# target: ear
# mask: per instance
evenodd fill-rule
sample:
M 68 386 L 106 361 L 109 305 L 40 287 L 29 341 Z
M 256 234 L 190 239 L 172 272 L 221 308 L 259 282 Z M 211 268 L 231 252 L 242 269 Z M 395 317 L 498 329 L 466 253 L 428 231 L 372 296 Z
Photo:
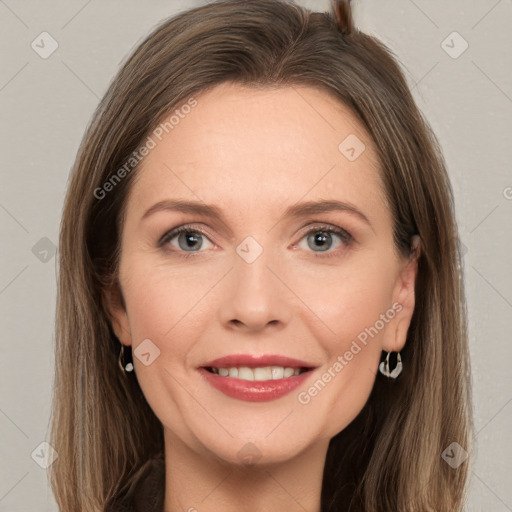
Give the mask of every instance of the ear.
M 415 285 L 418 267 L 418 260 L 421 250 L 421 240 L 418 235 L 414 235 L 411 242 L 412 246 L 411 254 L 409 258 L 405 259 L 394 287 L 392 304 L 396 304 L 396 309 L 397 313 L 391 323 L 389 336 L 386 336 L 383 345 L 383 350 L 390 352 L 398 352 L 405 346 L 407 334 L 414 311 L 415 303 Z
M 104 300 L 106 312 L 116 336 L 123 345 L 131 346 L 132 342 L 131 337 L 131 331 L 128 320 L 125 303 L 122 295 L 118 281 L 116 280 L 111 286 L 104 291 Z

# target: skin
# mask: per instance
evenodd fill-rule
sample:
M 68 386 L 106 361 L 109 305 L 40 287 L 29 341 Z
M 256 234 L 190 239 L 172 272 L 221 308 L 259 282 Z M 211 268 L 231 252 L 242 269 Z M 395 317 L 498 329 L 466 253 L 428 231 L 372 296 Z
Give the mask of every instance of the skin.
M 117 288 L 111 289 L 109 313 L 118 339 L 133 349 L 148 338 L 161 352 L 147 367 L 134 356 L 135 373 L 146 399 L 164 427 L 166 470 L 165 511 L 319 511 L 322 477 L 329 440 L 347 426 L 365 406 L 376 377 L 381 352 L 402 350 L 413 311 L 417 259 L 401 257 L 392 243 L 392 217 L 384 197 L 377 154 L 373 142 L 351 111 L 327 94 L 306 86 L 256 90 L 229 83 L 196 96 L 198 105 L 168 133 L 146 157 L 129 196 L 122 238 L 119 283 L 127 309 L 121 307 Z M 248 402 L 228 397 L 205 382 L 197 369 L 209 361 L 232 353 L 279 354 L 302 359 L 317 367 L 302 387 L 280 398 L 264 402 Z M 298 402 L 298 392 L 305 391 L 345 353 L 360 333 L 374 324 L 396 302 L 403 306 L 334 377 L 307 405 Z M 298 218 L 281 218 L 286 208 L 298 202 L 329 199 L 348 202 L 365 214 L 372 226 L 347 211 L 334 211 Z M 224 223 L 201 215 L 162 210 L 140 220 L 150 206 L 167 199 L 197 200 L 220 207 Z M 189 223 L 206 233 L 188 246 L 184 233 L 158 247 L 160 237 L 173 228 Z M 322 246 L 308 230 L 325 224 L 347 230 L 354 239 L 350 244 L 332 233 Z M 366 146 L 357 160 L 349 161 L 337 147 L 349 134 L 355 134 Z M 264 250 L 255 261 L 249 264 L 235 250 L 247 236 L 252 236 Z M 256 449 L 255 464 L 244 464 L 238 453 L 249 442 Z

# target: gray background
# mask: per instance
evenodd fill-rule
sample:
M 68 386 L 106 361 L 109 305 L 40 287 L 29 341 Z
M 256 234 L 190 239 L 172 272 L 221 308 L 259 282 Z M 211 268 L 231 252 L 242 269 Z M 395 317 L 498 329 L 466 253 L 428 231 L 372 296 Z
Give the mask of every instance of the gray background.
M 206 0 L 155 0 L 151 2 L 109 0 L 28 2 L 0 0 L 0 38 L 2 49 L 0 68 L 1 148 L 0 226 L 2 245 L 0 275 L 0 313 L 2 321 L 0 353 L 0 511 L 57 511 L 56 505 L 47 483 L 47 472 L 35 462 L 47 435 L 53 374 L 54 314 L 56 295 L 55 253 L 62 205 L 70 169 L 89 118 L 120 63 L 159 21 L 183 9 L 199 5 Z M 415 97 L 439 138 L 447 160 L 456 199 L 457 218 L 464 247 L 475 411 L 477 457 L 472 473 L 467 511 L 512 511 L 512 408 L 511 363 L 512 347 L 512 276 L 510 269 L 512 202 L 512 126 L 512 0 L 355 0 L 356 25 L 382 39 L 403 63 Z M 58 49 L 45 60 L 30 46 L 44 30 L 58 42 Z M 327 0 L 297 2 L 315 10 L 328 10 Z M 469 47 L 457 56 L 467 41 Z

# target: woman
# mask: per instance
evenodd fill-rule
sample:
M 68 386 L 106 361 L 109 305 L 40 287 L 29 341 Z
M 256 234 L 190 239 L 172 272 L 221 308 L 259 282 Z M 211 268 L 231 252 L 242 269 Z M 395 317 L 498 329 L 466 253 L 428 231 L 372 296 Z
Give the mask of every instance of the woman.
M 335 2 L 331 13 L 313 13 L 290 2 L 274 0 L 226 0 L 183 12 L 159 25 L 124 64 L 97 109 L 78 153 L 64 207 L 61 230 L 55 391 L 51 443 L 60 456 L 51 467 L 51 482 L 60 509 L 68 511 L 175 510 L 462 511 L 471 458 L 472 413 L 463 280 L 451 185 L 437 142 L 414 102 L 398 64 L 381 42 L 354 29 L 348 2 Z

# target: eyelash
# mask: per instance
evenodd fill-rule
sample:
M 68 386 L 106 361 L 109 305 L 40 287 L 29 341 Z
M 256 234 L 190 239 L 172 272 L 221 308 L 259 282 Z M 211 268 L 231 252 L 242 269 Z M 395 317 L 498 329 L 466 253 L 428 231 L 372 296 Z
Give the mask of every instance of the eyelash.
M 312 227 L 311 229 L 304 233 L 301 239 L 313 233 L 319 232 L 328 233 L 333 233 L 339 236 L 344 246 L 346 247 L 352 244 L 354 240 L 351 234 L 344 229 L 329 225 L 321 225 L 323 224 Z M 209 238 L 208 234 L 204 231 L 190 224 L 186 224 L 170 230 L 163 235 L 158 244 L 158 247 L 161 247 L 181 233 L 197 233 Z M 323 258 L 331 257 L 340 255 L 340 252 L 344 250 L 343 247 L 325 254 L 321 252 L 312 252 Z M 184 258 L 195 257 L 196 253 L 202 251 L 193 251 L 189 253 L 185 251 L 174 251 L 169 252 L 182 253 L 180 256 Z

